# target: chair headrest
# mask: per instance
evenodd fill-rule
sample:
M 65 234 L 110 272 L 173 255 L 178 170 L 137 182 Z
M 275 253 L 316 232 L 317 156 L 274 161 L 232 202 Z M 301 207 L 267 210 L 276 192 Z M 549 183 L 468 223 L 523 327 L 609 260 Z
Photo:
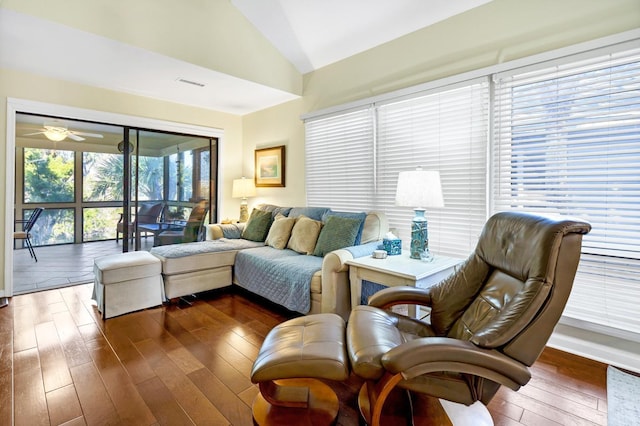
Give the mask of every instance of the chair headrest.
M 562 237 L 570 233 L 587 234 L 591 229 L 591 225 L 583 221 L 563 217 L 558 219 L 519 212 L 502 212 L 494 215 L 487 221 L 480 237 L 476 252 L 486 263 L 520 280 L 524 281 L 533 276 L 553 278 L 553 271 L 549 268 L 555 268 L 555 258 L 552 254 L 557 253 Z

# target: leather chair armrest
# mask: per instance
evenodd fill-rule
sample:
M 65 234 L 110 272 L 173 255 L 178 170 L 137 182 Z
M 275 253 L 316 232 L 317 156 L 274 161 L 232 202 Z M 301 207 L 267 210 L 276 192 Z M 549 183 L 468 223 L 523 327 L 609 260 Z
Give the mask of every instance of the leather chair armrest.
M 398 286 L 396 287 L 391 287 L 378 291 L 369 298 L 368 305 L 383 309 L 387 309 L 395 305 L 403 304 L 407 304 L 427 306 L 431 306 L 431 295 L 423 289 L 409 286 Z
M 382 357 L 381 361 L 386 370 L 394 374 L 401 373 L 407 380 L 428 373 L 448 371 L 470 374 L 483 377 L 509 387 L 514 390 L 526 384 L 532 377 L 527 366 L 495 350 L 481 348 L 468 341 L 442 337 L 430 337 L 412 340 L 390 350 Z

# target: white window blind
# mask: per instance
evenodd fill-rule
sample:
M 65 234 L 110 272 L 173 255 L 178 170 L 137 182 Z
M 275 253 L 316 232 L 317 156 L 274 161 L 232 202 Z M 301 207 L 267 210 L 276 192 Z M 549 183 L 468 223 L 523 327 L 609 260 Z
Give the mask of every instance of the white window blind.
M 374 133 L 373 114 L 371 108 L 367 108 L 324 118 L 309 120 L 305 123 L 306 143 L 306 189 L 308 206 L 330 207 L 335 210 L 348 211 L 367 211 L 373 209 L 374 187 Z
M 426 210 L 428 224 L 430 249 L 437 254 L 466 258 L 475 247 L 480 232 L 486 220 L 486 193 L 489 89 L 487 79 L 463 86 L 384 105 L 378 106 L 377 190 L 376 205 L 388 215 L 390 227 L 395 228 L 407 250 L 410 240 L 410 226 L 414 213 L 411 208 L 395 206 L 395 196 L 399 171 L 413 170 L 419 165 L 425 170 L 436 170 L 440 172 L 445 208 Z
M 493 210 L 520 210 L 582 217 L 592 224 L 593 230 L 583 239 L 583 254 L 572 293 L 563 316 L 576 320 L 640 334 L 640 131 L 640 48 L 580 60 L 566 60 L 553 66 L 497 75 L 495 79 L 495 126 L 492 172 Z

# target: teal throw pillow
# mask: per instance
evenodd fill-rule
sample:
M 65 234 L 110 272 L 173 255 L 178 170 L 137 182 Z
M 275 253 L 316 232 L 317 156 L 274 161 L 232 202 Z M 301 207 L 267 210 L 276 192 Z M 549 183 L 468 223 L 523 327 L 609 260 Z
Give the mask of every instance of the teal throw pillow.
M 316 256 L 323 257 L 328 253 L 334 250 L 354 245 L 358 232 L 362 223 L 361 219 L 336 216 L 329 216 L 321 231 L 313 254 Z
M 325 223 L 330 216 L 336 216 L 352 218 L 358 219 L 361 221 L 356 239 L 353 245 L 359 245 L 361 242 L 361 238 L 364 226 L 364 224 L 367 214 L 363 212 L 356 213 L 354 212 L 344 212 L 332 211 L 330 210 L 323 215 L 322 220 Z
M 242 233 L 242 238 L 253 241 L 261 242 L 265 241 L 272 223 L 272 213 L 270 212 L 257 209 L 253 209 L 253 210 L 245 228 Z

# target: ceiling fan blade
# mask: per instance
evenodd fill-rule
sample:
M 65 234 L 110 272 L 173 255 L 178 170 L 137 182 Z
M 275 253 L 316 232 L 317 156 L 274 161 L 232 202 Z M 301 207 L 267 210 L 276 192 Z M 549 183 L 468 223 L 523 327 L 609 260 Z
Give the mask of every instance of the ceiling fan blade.
M 91 137 L 96 138 L 103 138 L 103 135 L 101 134 L 93 133 L 89 133 L 77 131 L 70 131 L 71 134 L 75 134 L 75 135 Z
M 75 141 L 83 141 L 86 139 L 82 137 L 81 137 L 74 133 L 70 132 L 68 132 L 67 135 L 67 137 Z
M 39 132 L 24 134 L 21 136 L 31 136 L 40 134 L 44 134 L 44 131 L 41 131 Z

